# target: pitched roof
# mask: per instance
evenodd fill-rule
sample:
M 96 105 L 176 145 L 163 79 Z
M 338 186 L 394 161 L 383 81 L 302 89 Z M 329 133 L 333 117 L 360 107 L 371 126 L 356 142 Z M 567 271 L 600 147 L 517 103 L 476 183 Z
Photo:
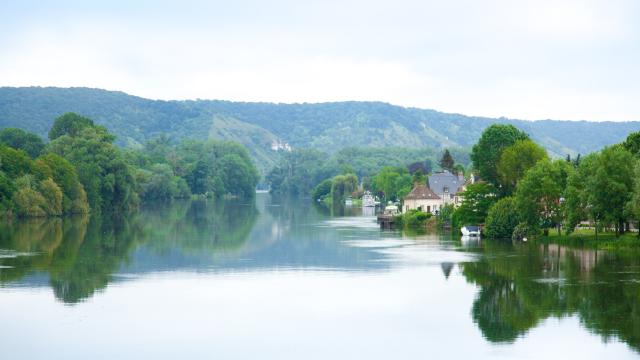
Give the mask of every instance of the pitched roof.
M 416 200 L 427 199 L 440 200 L 441 198 L 425 185 L 421 184 L 416 184 L 413 188 L 409 194 L 405 198 L 405 200 Z
M 429 178 L 429 186 L 435 193 L 439 194 L 443 194 L 447 192 L 453 194 L 457 193 L 462 185 L 464 184 L 464 178 L 460 178 L 460 177 L 445 170 L 445 171 L 433 174 Z M 445 188 L 449 191 L 444 192 Z

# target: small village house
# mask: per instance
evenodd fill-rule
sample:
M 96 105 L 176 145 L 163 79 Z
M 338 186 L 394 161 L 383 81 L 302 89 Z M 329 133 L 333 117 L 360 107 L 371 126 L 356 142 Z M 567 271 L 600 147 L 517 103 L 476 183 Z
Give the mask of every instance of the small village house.
M 425 184 L 415 184 L 411 191 L 404 199 L 403 212 L 406 212 L 410 210 L 417 210 L 427 212 L 434 213 L 440 209 L 442 205 L 442 199 Z

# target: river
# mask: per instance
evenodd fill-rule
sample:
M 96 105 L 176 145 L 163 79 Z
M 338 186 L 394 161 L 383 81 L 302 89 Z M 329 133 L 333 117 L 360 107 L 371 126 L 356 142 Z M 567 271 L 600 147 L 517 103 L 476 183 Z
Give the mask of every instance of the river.
M 412 234 L 378 229 L 373 216 L 354 208 L 335 213 L 301 200 L 283 200 L 259 193 L 254 201 L 189 201 L 148 205 L 133 215 L 40 219 L 0 224 L 0 347 L 3 359 L 266 359 L 322 359 L 529 358 L 623 359 L 640 357 L 640 256 L 533 244 L 504 244 L 487 241 L 463 241 L 455 234 Z

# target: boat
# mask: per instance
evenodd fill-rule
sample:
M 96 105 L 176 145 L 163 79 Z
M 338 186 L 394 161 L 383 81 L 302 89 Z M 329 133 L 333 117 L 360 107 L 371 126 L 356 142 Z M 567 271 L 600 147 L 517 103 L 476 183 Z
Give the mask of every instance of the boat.
M 352 206 L 353 202 L 352 198 L 351 197 L 347 197 L 345 201 L 345 205 L 348 206 Z
M 362 206 L 365 207 L 375 207 L 375 200 L 371 193 L 368 191 L 366 191 L 363 196 L 362 199 Z
M 479 226 L 468 225 L 462 227 L 461 230 L 462 235 L 467 236 L 480 236 L 481 231 Z

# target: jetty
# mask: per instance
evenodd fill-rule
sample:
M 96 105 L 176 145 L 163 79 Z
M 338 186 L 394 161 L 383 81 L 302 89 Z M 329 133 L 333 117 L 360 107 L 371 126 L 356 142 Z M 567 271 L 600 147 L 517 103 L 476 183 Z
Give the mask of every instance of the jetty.
M 377 222 L 383 230 L 384 229 L 391 229 L 394 227 L 395 223 L 395 216 L 390 214 L 381 214 L 377 216 Z

